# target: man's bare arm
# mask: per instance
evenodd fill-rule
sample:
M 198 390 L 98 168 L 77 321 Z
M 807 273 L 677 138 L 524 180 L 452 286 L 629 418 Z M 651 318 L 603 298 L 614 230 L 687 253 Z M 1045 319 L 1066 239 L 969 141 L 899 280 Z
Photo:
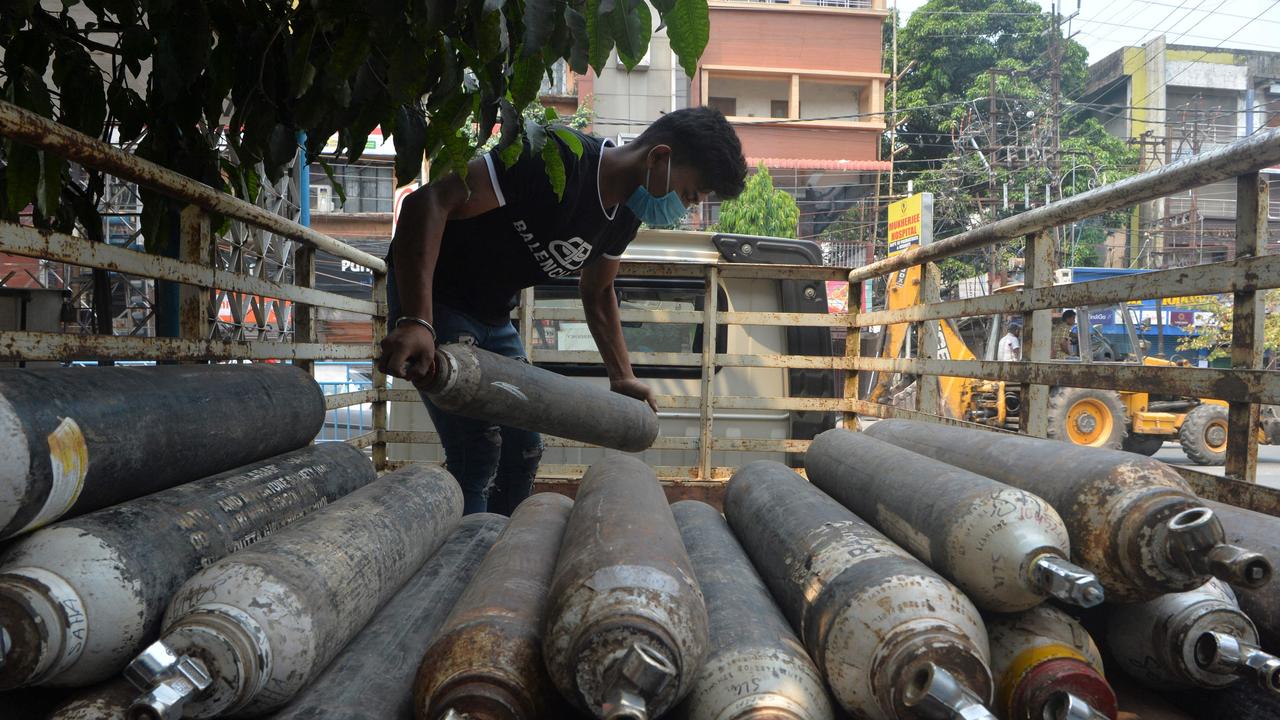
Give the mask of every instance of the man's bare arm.
M 656 412 L 656 400 L 651 389 L 635 377 L 623 335 L 619 311 L 614 290 L 614 282 L 620 262 L 614 259 L 602 258 L 583 269 L 580 281 L 580 292 L 589 328 L 600 352 L 610 380 L 611 389 L 616 392 L 643 400 Z
M 465 182 L 453 173 L 412 193 L 403 201 L 392 245 L 392 256 L 402 315 L 433 323 L 434 319 L 432 299 L 434 273 L 439 255 L 445 225 L 448 221 L 473 217 L 498 207 L 498 201 L 485 160 L 481 158 L 470 162 Z M 425 327 L 415 323 L 405 323 L 390 331 L 383 341 L 379 367 L 386 373 L 413 381 L 429 378 L 433 372 L 435 341 Z

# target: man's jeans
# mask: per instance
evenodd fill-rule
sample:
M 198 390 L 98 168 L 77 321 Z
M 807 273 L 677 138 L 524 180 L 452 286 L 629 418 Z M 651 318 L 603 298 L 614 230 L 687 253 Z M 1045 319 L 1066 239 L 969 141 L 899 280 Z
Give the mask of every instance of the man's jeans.
M 446 458 L 446 467 L 459 483 L 464 494 L 464 514 L 491 512 L 509 516 L 520 502 L 529 496 L 543 452 L 542 439 L 537 433 L 446 413 L 435 406 L 424 393 L 420 393 L 441 440 Z M 433 325 L 438 333 L 438 344 L 465 342 L 504 356 L 528 361 L 520 337 L 512 323 L 494 327 L 438 303 L 434 307 Z M 400 315 L 393 271 L 388 268 L 389 319 L 393 322 Z

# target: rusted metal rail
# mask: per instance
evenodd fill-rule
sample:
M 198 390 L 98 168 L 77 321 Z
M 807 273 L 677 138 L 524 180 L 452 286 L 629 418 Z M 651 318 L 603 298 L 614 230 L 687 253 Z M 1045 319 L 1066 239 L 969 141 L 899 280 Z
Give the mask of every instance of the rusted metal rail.
M 623 322 L 697 324 L 704 342 L 696 352 L 636 352 L 630 356 L 636 365 L 678 365 L 700 369 L 695 393 L 659 395 L 659 408 L 697 417 L 697 433 L 681 437 L 660 437 L 654 449 L 690 452 L 690 462 L 654 468 L 675 496 L 719 501 L 724 481 L 736 468 L 714 464 L 714 452 L 803 453 L 809 441 L 790 437 L 731 438 L 715 423 L 718 411 L 790 411 L 839 412 L 850 426 L 857 417 L 922 419 L 970 427 L 965 421 L 857 398 L 857 372 L 868 371 L 997 379 L 1047 390 L 1050 385 L 1135 389 L 1170 389 L 1229 401 L 1235 432 L 1254 425 L 1257 403 L 1280 403 L 1280 375 L 1257 369 L 1256 353 L 1241 353 L 1233 370 L 1097 365 L 1048 361 L 1048 309 L 1147 298 L 1232 292 L 1237 299 L 1238 343 L 1256 349 L 1262 336 L 1245 331 L 1257 322 L 1258 291 L 1280 286 L 1280 258 L 1261 255 L 1260 229 L 1266 226 L 1265 184 L 1255 171 L 1280 161 L 1280 132 L 1271 130 L 1234 146 L 1031 211 L 850 272 L 847 268 L 729 263 L 713 257 L 697 262 L 623 262 L 623 276 L 702 280 L 706 289 L 700 310 L 621 310 Z M 182 215 L 179 258 L 167 258 L 11 224 L 0 224 L 0 251 L 181 284 L 181 338 L 157 338 L 0 331 L 0 360 L 141 360 L 210 362 L 281 359 L 306 366 L 317 360 L 370 361 L 386 333 L 385 264 L 379 258 L 1 101 L 0 134 L 170 195 L 191 205 Z M 1044 262 L 1052 248 L 1042 231 L 1063 223 L 1208 182 L 1238 176 L 1240 180 L 1240 236 L 1235 260 L 1061 287 L 1049 287 L 1050 268 Z M 717 289 L 730 280 L 847 281 L 851 298 L 860 297 L 861 282 L 880 274 L 1027 234 L 1033 279 L 1022 292 L 887 311 L 858 312 L 856 300 L 848 314 L 749 312 L 718 306 Z M 860 331 L 873 326 L 996 313 L 1025 313 L 1032 320 L 1027 363 L 940 360 L 859 357 Z M 297 242 L 293 284 L 216 266 L 210 216 L 213 212 Z M 436 433 L 390 427 L 389 403 L 420 403 L 416 390 L 389 389 L 386 377 L 374 371 L 372 388 L 327 397 L 326 409 L 369 407 L 372 427 L 346 442 L 369 450 L 382 471 L 403 463 L 387 458 L 387 446 L 439 444 Z M 211 337 L 208 310 L 216 291 L 293 304 L 294 335 L 279 340 L 224 341 Z M 721 368 L 807 369 L 846 373 L 843 398 L 747 396 L 717 393 L 714 373 Z M 846 328 L 847 342 L 843 357 L 716 351 L 716 336 L 742 326 Z M 316 252 L 326 252 L 371 268 L 374 279 L 371 297 L 355 299 L 314 289 Z M 319 343 L 313 313 L 320 306 L 370 317 L 374 343 Z M 1199 478 L 1197 489 L 1246 506 L 1280 508 L 1280 494 L 1250 485 Z M 526 340 L 538 321 L 586 322 L 583 310 L 537 306 L 535 290 L 524 292 L 517 322 Z M 540 476 L 570 494 L 586 464 L 544 464 Z M 599 363 L 598 352 L 532 349 L 534 362 Z M 1238 478 L 1252 478 L 1253 457 L 1236 455 L 1230 466 Z M 583 444 L 548 437 L 549 447 L 578 448 Z M 1034 432 L 1036 399 L 1028 395 Z
M 850 271 L 851 297 L 857 284 L 891 273 L 1007 240 L 1025 238 L 1026 283 L 1021 291 L 948 302 L 926 302 L 913 307 L 860 313 L 849 325 L 859 328 L 905 323 L 933 322 L 950 318 L 1021 313 L 1025 320 L 1022 361 L 1009 362 L 943 360 L 923 342 L 921 357 L 905 359 L 857 357 L 845 361 L 854 370 L 912 375 L 930 380 L 918 385 L 922 411 L 941 415 L 926 389 L 935 377 L 960 377 L 999 381 L 1022 385 L 1021 418 L 1023 432 L 1042 437 L 1047 433 L 1049 388 L 1060 386 L 1148 392 L 1220 399 L 1229 403 L 1228 476 L 1248 482 L 1255 481 L 1259 405 L 1280 403 L 1280 373 L 1262 370 L 1262 290 L 1280 287 L 1280 256 L 1266 256 L 1268 184 L 1259 171 L 1280 162 L 1280 130 L 1267 130 L 1223 148 L 972 229 Z M 1232 177 L 1237 181 L 1236 255 L 1232 260 L 1068 285 L 1052 286 L 1055 227 Z M 1138 300 L 1224 293 L 1233 294 L 1231 369 L 1156 367 L 1116 363 L 1050 361 L 1050 308 L 1097 306 Z M 896 416 L 896 407 L 881 415 Z

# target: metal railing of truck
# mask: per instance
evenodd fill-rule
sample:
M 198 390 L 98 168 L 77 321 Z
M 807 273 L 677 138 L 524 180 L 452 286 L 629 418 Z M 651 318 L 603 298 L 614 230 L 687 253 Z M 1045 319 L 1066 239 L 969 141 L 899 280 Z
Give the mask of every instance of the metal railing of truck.
M 1021 291 L 860 313 L 850 319 L 853 336 L 867 328 L 905 323 L 931 323 L 961 317 L 1022 314 L 1025 324 L 1021 361 L 950 360 L 939 356 L 935 332 L 923 331 L 919 358 L 848 357 L 846 367 L 852 371 L 896 373 L 921 377 L 957 377 L 1001 381 L 1022 386 L 1021 432 L 1039 436 L 1047 434 L 1049 388 L 1056 386 L 1134 391 L 1220 399 L 1229 403 L 1226 481 L 1216 482 L 1202 472 L 1182 471 L 1203 495 L 1238 503 L 1245 497 L 1272 497 L 1275 492 L 1256 486 L 1259 407 L 1280 402 L 1280 372 L 1263 371 L 1264 290 L 1280 287 L 1280 256 L 1267 255 L 1268 183 L 1262 171 L 1280 163 L 1280 130 L 1267 130 L 1234 144 L 986 224 L 850 271 L 850 297 L 857 297 L 858 285 L 912 266 L 931 263 L 1006 241 L 1025 239 L 1025 285 Z M 1236 181 L 1234 259 L 1066 285 L 1053 285 L 1054 228 L 1231 178 Z M 1050 360 L 1051 309 L 1100 306 L 1138 300 L 1217 294 L 1232 295 L 1230 369 L 1057 361 Z M 918 412 L 881 404 L 870 407 L 857 403 L 860 412 L 878 417 L 920 417 L 942 422 L 960 422 L 941 415 L 934 383 L 919 383 Z M 935 273 L 922 271 L 922 283 L 934 282 Z M 852 336 L 846 346 L 855 354 L 860 344 Z M 923 297 L 934 297 L 927 286 Z
M 1027 385 L 1028 429 L 1043 434 L 1048 385 L 1179 392 L 1229 401 L 1232 438 L 1246 436 L 1231 449 L 1227 468 L 1236 478 L 1253 479 L 1256 463 L 1257 405 L 1280 402 L 1280 374 L 1261 371 L 1261 290 L 1280 286 L 1280 257 L 1261 256 L 1266 213 L 1265 183 L 1257 171 L 1280 161 L 1280 131 L 1268 131 L 1226 148 L 1029 211 L 858 269 L 714 262 L 625 263 L 621 275 L 704 279 L 707 294 L 701 311 L 622 310 L 623 322 L 699 323 L 704 340 L 700 353 L 632 353 L 636 365 L 694 365 L 702 369 L 697 395 L 659 396 L 660 409 L 697 410 L 700 420 L 697 437 L 660 437 L 655 449 L 696 450 L 696 465 L 656 468 L 675 495 L 715 499 L 734 468 L 712 466 L 712 451 L 804 452 L 808 440 L 716 437 L 714 410 L 799 410 L 843 413 L 848 425 L 859 416 L 920 418 L 951 422 L 935 412 L 909 410 L 857 399 L 857 370 L 999 379 Z M 26 256 L 181 284 L 178 337 L 145 337 L 21 331 L 0 331 L 0 361 L 146 360 L 164 362 L 288 361 L 310 370 L 317 361 L 369 361 L 386 333 L 385 262 L 325 235 L 0 100 L 0 135 L 186 202 L 180 224 L 178 258 L 165 257 L 13 223 L 0 223 L 0 253 Z M 1052 288 L 1052 244 L 1045 233 L 1053 227 L 1181 190 L 1233 177 L 1240 179 L 1238 258 L 1230 261 Z M 1048 361 L 1049 308 L 1223 292 L 1234 293 L 1235 334 L 1232 369 L 1102 366 Z M 721 311 L 717 306 L 716 287 L 725 278 L 849 282 L 849 298 L 860 298 L 860 283 L 896 270 L 1024 235 L 1029 242 L 1027 291 L 885 311 L 841 314 Z M 1029 318 L 1025 362 L 952 361 L 935 358 L 887 359 L 859 356 L 859 332 L 865 327 L 995 313 L 1025 313 Z M 843 398 L 716 396 L 712 384 L 717 366 L 845 371 Z M 294 243 L 294 283 L 277 281 L 219 267 L 213 214 Z M 716 353 L 717 326 L 846 327 L 845 356 Z M 439 443 L 435 433 L 388 428 L 387 402 L 421 402 L 413 389 L 389 390 L 386 376 L 374 370 L 370 387 L 327 395 L 328 410 L 370 405 L 372 428 L 345 441 L 369 449 L 378 470 L 388 469 L 387 445 L 397 443 Z M 220 340 L 213 337 L 215 291 L 292 303 L 293 329 L 276 340 Z M 370 298 L 355 298 L 314 288 L 316 252 L 325 252 L 368 268 L 374 274 Z M 1280 515 L 1280 491 L 1195 473 L 1202 495 Z M 331 308 L 371 318 L 372 343 L 326 343 L 317 341 L 316 308 Z M 524 292 L 518 321 L 526 339 L 536 319 L 582 321 L 581 310 L 533 307 L 533 290 Z M 533 349 L 534 362 L 600 362 L 597 352 Z M 539 476 L 574 481 L 584 467 L 547 465 Z M 573 441 L 547 437 L 548 446 L 577 447 Z
M 0 361 L 129 361 L 184 362 L 287 361 L 312 371 L 320 361 L 369 362 L 386 332 L 386 266 L 384 261 L 316 231 L 8 103 L 0 102 L 0 135 L 128 182 L 148 187 L 187 203 L 179 222 L 178 257 L 166 257 L 10 222 L 0 223 L 0 252 L 180 284 L 179 337 L 151 337 L 27 331 L 0 331 Z M 847 316 L 809 313 L 719 311 L 716 292 L 721 279 L 744 278 L 777 280 L 844 281 L 847 268 L 707 262 L 655 263 L 625 262 L 621 274 L 638 277 L 703 279 L 707 291 L 703 310 L 621 310 L 623 322 L 696 323 L 702 327 L 701 353 L 631 353 L 635 365 L 684 365 L 702 369 L 698 395 L 661 395 L 657 401 L 663 410 L 697 411 L 700 421 L 697 437 L 660 437 L 654 449 L 693 450 L 698 454 L 694 465 L 657 467 L 665 483 L 684 486 L 691 495 L 703 496 L 722 486 L 734 467 L 712 467 L 712 451 L 799 453 L 809 441 L 772 438 L 714 437 L 714 410 L 800 410 L 838 412 L 853 410 L 852 401 L 830 398 L 714 396 L 712 384 L 716 367 L 814 368 L 834 371 L 843 366 L 839 357 L 715 353 L 717 332 L 731 325 L 829 327 L 847 324 Z M 379 471 L 397 465 L 386 456 L 388 444 L 438 444 L 437 433 L 388 427 L 388 402 L 422 402 L 414 389 L 389 389 L 386 376 L 373 370 L 370 383 L 324 382 L 329 416 L 322 439 L 337 439 L 370 452 Z M 213 216 L 229 219 L 291 244 L 294 283 L 220 266 L 218 249 L 227 240 L 214 234 Z M 268 301 L 289 304 L 293 327 L 275 339 L 218 339 L 213 335 L 216 292 L 256 299 L 259 308 Z M 369 298 L 355 298 L 315 288 L 316 253 L 324 252 L 368 268 L 374 277 Z M 317 341 L 316 309 L 331 308 L 371 319 L 372 343 L 326 343 Z M 526 339 L 536 320 L 585 321 L 582 309 L 533 308 L 534 290 L 523 293 L 518 322 Z M 598 352 L 533 349 L 534 362 L 600 363 Z M 580 477 L 586 466 L 544 464 L 539 479 L 571 482 Z M 581 443 L 548 437 L 548 447 L 584 447 Z

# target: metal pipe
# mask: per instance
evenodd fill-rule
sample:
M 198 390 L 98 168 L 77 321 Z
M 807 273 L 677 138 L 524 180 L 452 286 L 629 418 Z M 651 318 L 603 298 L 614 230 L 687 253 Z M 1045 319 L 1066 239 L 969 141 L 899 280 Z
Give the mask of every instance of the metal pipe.
M 885 420 L 874 424 L 865 432 L 873 437 L 1033 493 L 1047 501 L 1059 513 L 1069 532 L 1073 562 L 1096 574 L 1112 602 L 1139 602 L 1167 593 L 1194 589 L 1213 576 L 1256 586 L 1270 578 L 1270 564 L 1258 554 L 1227 544 L 1218 520 L 1203 505 L 1180 476 L 1163 463 L 1134 454 L 1024 436 L 902 420 Z
M 185 580 L 223 557 L 244 548 L 374 480 L 376 474 L 369 460 L 359 451 L 339 442 L 311 446 L 49 526 L 21 539 L 8 548 L 0 563 L 0 628 L 9 641 L 0 659 L 0 689 L 26 685 L 83 686 L 99 682 L 119 672 L 133 655 L 158 634 L 165 604 Z
M 1221 523 L 1228 542 L 1243 545 L 1257 550 L 1268 560 L 1274 564 L 1280 561 L 1280 518 L 1231 505 L 1205 500 L 1204 505 L 1213 511 Z M 1256 624 L 1263 647 L 1280 650 L 1280 594 L 1273 585 L 1253 589 L 1238 585 L 1232 586 L 1242 611 Z
M 312 378 L 298 368 L 254 364 L 73 368 L 0 370 L 0 539 L 28 532 L 63 517 L 71 517 L 277 455 L 306 445 L 321 429 L 325 413 L 322 391 Z M 128 419 L 121 418 L 127 400 Z M 246 408 L 245 397 L 254 399 Z
M 161 637 L 130 663 L 124 675 L 144 692 L 129 709 L 131 720 L 175 720 L 179 717 L 206 718 L 227 714 L 261 715 L 283 706 L 317 674 L 442 543 L 461 517 L 462 498 L 458 483 L 438 466 L 412 465 L 389 474 L 264 541 L 212 565 L 191 578 L 174 595 L 165 616 Z
M 328 717 L 346 720 L 382 720 L 413 717 L 412 683 L 417 670 L 414 662 L 433 637 L 472 578 L 507 522 L 506 516 L 479 512 L 463 518 L 442 546 L 357 635 L 323 672 L 278 713 L 272 716 L 273 720 L 321 720 Z
M 908 686 L 904 700 L 905 705 L 926 720 L 998 720 L 968 688 L 958 682 L 956 678 L 944 669 L 931 662 L 926 662 L 915 673 L 912 683 Z
M 451 413 L 629 452 L 638 452 L 650 447 L 658 435 L 658 417 L 644 402 L 463 343 L 454 343 L 437 348 L 435 376 L 421 387 L 437 407 Z
M 268 210 L 214 189 L 202 183 L 122 150 L 8 102 L 0 101 L 0 135 L 145 187 L 220 215 L 239 220 L 370 268 L 374 273 L 385 274 L 387 266 L 382 259 L 356 249 L 350 245 L 293 222 Z
M 491 720 L 531 720 L 563 714 L 542 657 L 542 638 L 552 574 L 573 502 L 563 495 L 542 493 L 529 497 L 516 508 L 510 520 L 426 650 L 416 668 L 413 706 L 415 716 L 424 720 L 453 716 Z
M 688 696 L 673 713 L 673 717 L 690 720 L 830 720 L 834 714 L 821 677 L 718 510 L 699 501 L 681 501 L 670 506 L 706 602 L 709 622 L 709 655 Z
M 1261 650 L 1257 645 L 1243 641 L 1232 635 L 1207 630 L 1196 642 L 1195 653 L 1197 664 L 1209 671 L 1221 674 L 1233 674 L 1241 677 L 1254 679 L 1257 685 L 1272 692 L 1280 693 L 1280 659 Z
M 1117 713 L 1116 695 L 1106 680 L 1101 655 L 1087 631 L 1068 615 L 1046 603 L 1021 613 L 985 616 L 991 650 L 991 666 L 997 689 L 994 707 L 1006 720 L 1041 720 L 1115 718 Z
M 982 609 L 997 612 L 1015 612 L 1031 608 L 1050 596 L 1085 608 L 1102 603 L 1103 589 L 1094 576 L 1069 562 L 1070 545 L 1065 525 L 1051 506 L 1033 494 L 859 433 L 835 428 L 816 436 L 804 457 L 808 480 L 958 586 Z
M 1280 162 L 1280 130 L 1273 129 L 1250 136 L 1217 150 L 1197 155 L 1097 188 L 922 246 L 918 246 L 892 257 L 852 270 L 849 275 L 849 282 L 860 282 L 911 266 L 937 260 L 997 242 L 1031 234 L 1200 186 L 1210 184 L 1260 170 Z
M 760 460 L 741 467 L 729 483 L 724 500 L 725 514 L 741 544 L 829 684 L 837 700 L 850 714 L 875 720 L 894 720 L 915 715 L 907 699 L 923 703 L 928 677 L 920 674 L 931 663 L 946 671 L 983 702 L 990 699 L 992 690 L 986 633 L 976 608 L 960 591 L 785 465 Z
M 703 598 L 668 504 L 652 468 L 634 457 L 612 453 L 590 467 L 582 478 L 562 544 L 551 589 L 543 651 L 552 680 L 563 695 L 596 717 L 614 716 L 657 718 L 677 703 L 689 692 L 707 653 L 708 621 Z
M 1235 683 L 1241 674 L 1253 675 L 1265 686 L 1273 686 L 1275 671 L 1280 669 L 1280 660 L 1252 649 L 1233 656 L 1231 648 L 1257 647 L 1258 637 L 1253 623 L 1240 609 L 1230 588 L 1220 580 L 1214 579 L 1189 592 L 1167 594 L 1146 602 L 1112 607 L 1108 617 L 1107 645 L 1123 669 L 1140 682 L 1156 689 L 1221 688 Z M 1253 666 L 1243 666 L 1243 655 L 1248 655 Z

